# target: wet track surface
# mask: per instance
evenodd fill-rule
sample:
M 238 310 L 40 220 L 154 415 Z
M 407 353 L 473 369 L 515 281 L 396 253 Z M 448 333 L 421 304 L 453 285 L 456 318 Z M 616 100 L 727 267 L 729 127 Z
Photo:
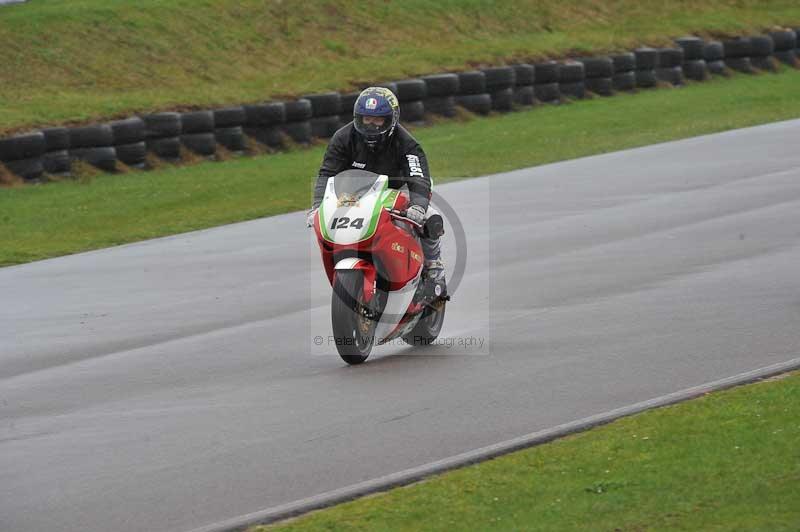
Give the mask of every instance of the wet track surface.
M 367 365 L 346 368 L 328 343 L 330 294 L 302 212 L 0 270 L 0 530 L 183 531 L 363 481 L 656 396 L 800 356 L 800 120 L 437 186 L 437 190 L 460 215 L 469 246 L 466 272 L 447 314 L 442 344 L 421 352 L 397 345 L 376 348 Z M 450 237 L 446 254 L 453 265 L 455 253 Z

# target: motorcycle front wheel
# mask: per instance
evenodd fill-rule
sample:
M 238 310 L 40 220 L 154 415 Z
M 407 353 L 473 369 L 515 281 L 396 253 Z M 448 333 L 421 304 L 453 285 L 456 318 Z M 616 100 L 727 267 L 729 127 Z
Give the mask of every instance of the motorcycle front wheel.
M 347 364 L 354 365 L 363 363 L 368 357 L 374 344 L 374 334 L 376 326 L 376 322 L 364 300 L 363 289 L 363 273 L 359 270 L 337 270 L 334 281 L 331 307 L 332 327 L 338 353 Z

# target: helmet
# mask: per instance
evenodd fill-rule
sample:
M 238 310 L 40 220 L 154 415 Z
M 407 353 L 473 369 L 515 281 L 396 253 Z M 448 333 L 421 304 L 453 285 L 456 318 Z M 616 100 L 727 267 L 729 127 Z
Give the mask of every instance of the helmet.
M 363 136 L 368 147 L 373 150 L 388 141 L 395 129 L 399 120 L 399 104 L 397 98 L 391 90 L 381 87 L 369 87 L 361 92 L 354 105 L 354 126 L 357 132 Z

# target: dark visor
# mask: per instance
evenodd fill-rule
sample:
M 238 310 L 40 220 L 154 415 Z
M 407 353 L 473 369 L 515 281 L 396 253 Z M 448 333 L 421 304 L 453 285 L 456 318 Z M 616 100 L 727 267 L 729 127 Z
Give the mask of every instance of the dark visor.
M 354 123 L 356 130 L 365 135 L 379 135 L 388 132 L 391 127 L 392 118 L 391 115 L 375 117 L 356 114 L 354 119 Z

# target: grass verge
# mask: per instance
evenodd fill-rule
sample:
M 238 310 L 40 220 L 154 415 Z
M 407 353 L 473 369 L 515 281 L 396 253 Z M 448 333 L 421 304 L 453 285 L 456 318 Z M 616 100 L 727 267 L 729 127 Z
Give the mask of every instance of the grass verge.
M 703 398 L 633 416 L 593 430 L 436 477 L 423 482 L 314 513 L 271 527 L 253 527 L 249 532 L 340 530 L 531 530 L 604 530 L 627 531 L 658 530 L 796 530 L 800 519 L 800 419 L 800 373 L 782 378 L 708 395 Z
M 690 33 L 709 35 L 753 33 L 777 25 L 800 25 L 800 5 L 794 0 L 614 0 L 521 0 L 498 2 L 491 0 L 396 0 L 391 2 L 303 0 L 302 5 L 290 0 L 141 0 L 134 2 L 101 0 L 38 0 L 23 4 L 0 7 L 0 80 L 0 132 L 38 126 L 99 119 L 161 109 L 236 104 L 324 90 L 348 90 L 365 82 L 393 79 L 479 64 L 628 49 L 640 44 L 668 45 L 671 38 Z
M 40 186 L 0 189 L 0 266 L 4 266 L 308 208 L 313 183 L 325 146 L 307 149 L 217 163 L 206 163 L 147 172 L 132 172 L 120 175 L 102 175 Z M 437 184 L 451 176 L 470 177 L 781 120 L 800 117 L 800 71 L 786 69 L 777 75 L 741 76 L 673 89 L 658 90 L 606 99 L 599 98 L 560 106 L 548 106 L 506 115 L 444 123 L 414 131 L 427 152 Z

